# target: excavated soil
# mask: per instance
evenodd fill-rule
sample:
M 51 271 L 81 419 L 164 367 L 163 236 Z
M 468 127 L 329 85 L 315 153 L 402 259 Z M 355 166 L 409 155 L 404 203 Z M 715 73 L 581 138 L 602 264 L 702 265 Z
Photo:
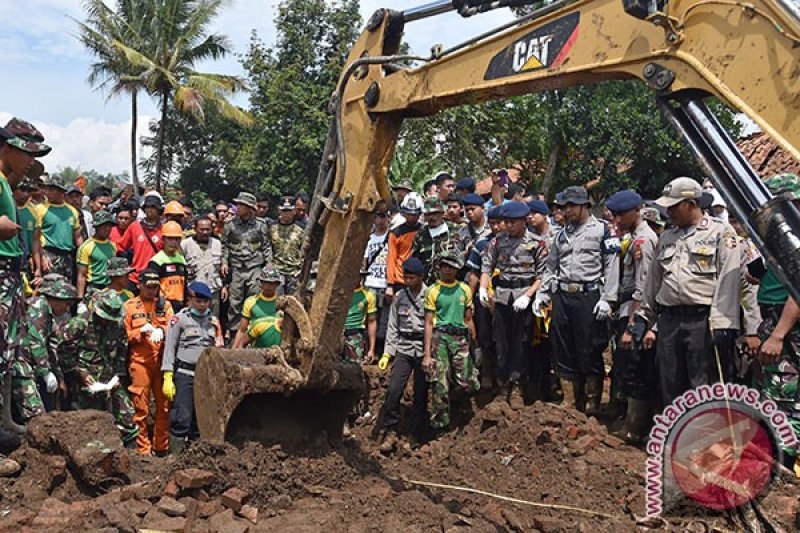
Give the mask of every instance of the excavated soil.
M 335 444 L 322 439 L 299 448 L 249 443 L 241 447 L 196 441 L 178 458 L 157 459 L 130 454 L 128 479 L 89 490 L 69 467 L 58 473 L 58 455 L 25 445 L 13 455 L 25 467 L 19 476 L 0 480 L 0 531 L 133 531 L 139 528 L 184 531 L 445 531 L 566 531 L 617 532 L 653 529 L 683 531 L 736 531 L 755 520 L 754 513 L 724 514 L 685 508 L 681 515 L 655 520 L 644 520 L 644 452 L 615 439 L 597 419 L 541 402 L 516 410 L 498 399 L 489 403 L 473 402 L 473 412 L 460 428 L 416 449 L 402 440 L 396 452 L 387 457 L 379 453 L 373 421 L 355 427 L 356 439 Z M 796 531 L 798 484 L 789 476 L 778 480 L 759 506 L 782 531 Z M 173 480 L 192 467 L 210 472 L 203 488 L 182 489 Z M 222 506 L 231 492 L 245 495 L 246 507 L 236 513 Z M 377 413 L 381 397 L 381 379 L 373 375 L 372 413 Z M 537 506 L 443 486 L 472 489 L 545 505 Z

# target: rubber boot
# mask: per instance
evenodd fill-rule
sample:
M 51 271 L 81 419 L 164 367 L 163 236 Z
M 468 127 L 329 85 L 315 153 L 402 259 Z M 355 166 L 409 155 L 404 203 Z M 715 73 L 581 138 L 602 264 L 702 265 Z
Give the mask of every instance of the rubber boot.
M 169 453 L 172 455 L 177 455 L 181 454 L 184 450 L 186 445 L 186 439 L 182 437 L 176 437 L 170 434 L 169 439 Z
M 632 444 L 641 444 L 646 439 L 651 420 L 651 412 L 649 403 L 645 401 L 629 398 L 625 423 L 626 432 L 625 436 L 625 440 Z
M 9 454 L 21 446 L 22 442 L 21 436 L 17 433 L 6 430 L 4 426 L 0 425 L 0 453 L 5 454 Z
M 576 409 L 577 403 L 577 395 L 576 382 L 562 378 L 560 381 L 563 398 L 561 406 L 568 409 Z
M 385 434 L 379 448 L 381 453 L 388 454 L 392 453 L 395 450 L 397 442 L 397 433 L 392 429 L 388 429 Z
M 600 413 L 603 379 L 601 376 L 592 376 L 587 378 L 585 386 L 586 400 L 585 414 L 588 416 L 598 416 Z
M 519 384 L 513 382 L 509 382 L 507 390 L 507 402 L 511 408 L 515 410 L 519 410 L 523 408 L 525 404 L 524 403 L 523 394 L 521 388 Z

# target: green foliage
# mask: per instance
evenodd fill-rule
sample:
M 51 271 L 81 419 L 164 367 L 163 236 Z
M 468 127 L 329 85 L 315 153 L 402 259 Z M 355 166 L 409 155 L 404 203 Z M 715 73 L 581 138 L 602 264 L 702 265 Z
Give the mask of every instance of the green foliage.
M 213 201 L 205 191 L 195 190 L 190 193 L 190 198 L 194 206 L 194 213 L 204 213 L 211 212 L 214 206 Z
M 277 40 L 274 48 L 267 47 L 254 34 L 243 62 L 252 91 L 250 103 L 255 125 L 245 132 L 241 152 L 233 162 L 232 172 L 248 182 L 258 181 L 260 190 L 273 194 L 312 190 L 315 181 L 330 119 L 327 107 L 350 47 L 357 36 L 360 23 L 358 0 L 328 3 L 323 0 L 297 0 L 280 4 L 276 20 Z

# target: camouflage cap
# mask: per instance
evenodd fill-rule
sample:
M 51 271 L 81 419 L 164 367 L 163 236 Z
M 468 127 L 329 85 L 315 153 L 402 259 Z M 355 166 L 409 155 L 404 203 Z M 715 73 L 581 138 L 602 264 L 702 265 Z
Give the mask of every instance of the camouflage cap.
M 413 191 L 414 189 L 413 183 L 408 179 L 404 179 L 402 180 L 401 180 L 396 184 L 392 186 L 392 189 L 405 189 L 409 191 Z
M 135 269 L 130 267 L 127 259 L 123 257 L 114 257 L 109 259 L 107 263 L 107 275 L 113 277 L 122 276 L 126 276 Z
M 262 269 L 259 274 L 259 281 L 261 282 L 280 283 L 284 280 L 282 276 L 275 266 L 271 264 L 266 264 Z
M 65 278 L 62 280 L 56 280 L 49 284 L 38 292 L 48 297 L 63 300 L 75 300 L 79 299 L 76 287 L 70 283 Z
M 24 176 L 17 185 L 16 188 L 21 190 L 30 191 L 38 189 L 38 185 L 35 180 L 27 176 Z
M 445 210 L 444 204 L 436 197 L 429 197 L 424 200 L 424 204 L 423 209 L 424 214 L 435 213 L 443 213 Z
M 38 160 L 34 160 L 33 164 L 31 165 L 26 173 L 26 176 L 34 181 L 38 187 L 40 177 L 44 174 L 44 165 Z
M 44 275 L 40 284 L 38 288 L 38 292 L 42 294 L 54 283 L 68 283 L 69 281 L 66 277 L 60 274 L 56 273 L 49 273 Z
M 256 196 L 252 194 L 247 192 L 239 192 L 239 194 L 233 199 L 233 203 L 237 204 L 244 205 L 253 209 L 257 209 L 257 201 Z
M 124 314 L 123 302 L 117 291 L 105 289 L 97 292 L 92 295 L 91 300 L 90 307 L 96 315 L 103 319 L 114 322 L 119 323 L 123 322 Z
M 464 265 L 464 261 L 462 255 L 457 250 L 453 249 L 448 249 L 441 252 L 439 256 L 439 265 L 446 265 L 451 266 L 457 269 L 461 269 Z
M 97 227 L 101 226 L 105 224 L 115 224 L 114 217 L 109 211 L 102 210 L 95 213 L 93 221 L 93 227 Z
M 666 223 L 662 218 L 660 213 L 657 208 L 653 207 L 643 207 L 640 212 L 642 219 L 656 224 L 661 227 L 664 227 Z
M 44 182 L 44 187 L 53 187 L 58 188 L 66 192 L 71 184 L 64 178 L 60 176 L 53 174 Z
M 41 157 L 46 155 L 51 152 L 51 147 L 43 143 L 45 137 L 31 123 L 14 117 L 6 124 L 4 129 L 11 136 L 6 140 L 7 144 L 28 153 L 34 157 Z
M 765 184 L 773 195 L 777 195 L 785 193 L 791 193 L 794 199 L 800 199 L 800 178 L 798 175 L 791 173 L 783 173 L 771 177 L 765 180 Z

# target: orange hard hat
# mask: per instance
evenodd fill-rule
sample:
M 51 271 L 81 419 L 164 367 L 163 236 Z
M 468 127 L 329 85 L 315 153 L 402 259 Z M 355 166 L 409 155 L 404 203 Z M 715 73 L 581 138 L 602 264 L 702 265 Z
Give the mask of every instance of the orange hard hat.
M 173 221 L 170 221 L 163 224 L 162 231 L 162 237 L 174 237 L 183 238 L 183 231 L 181 227 L 178 223 Z
M 175 200 L 174 200 L 167 203 L 163 212 L 164 215 L 179 215 L 183 216 L 184 212 L 183 207 L 181 203 Z

